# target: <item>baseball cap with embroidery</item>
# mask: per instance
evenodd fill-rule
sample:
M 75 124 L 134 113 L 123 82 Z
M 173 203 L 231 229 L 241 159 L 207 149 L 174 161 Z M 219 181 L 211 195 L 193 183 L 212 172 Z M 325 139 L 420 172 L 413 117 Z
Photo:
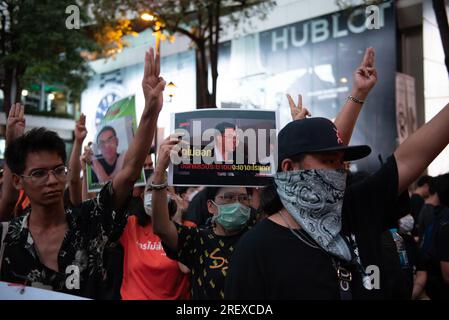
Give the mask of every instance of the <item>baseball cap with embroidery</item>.
M 350 161 L 360 159 L 367 156 L 371 153 L 371 149 L 368 145 L 348 146 L 344 145 L 338 131 L 333 122 L 325 118 L 315 117 L 317 118 L 307 118 L 293 121 L 286 125 L 278 134 L 278 163 L 281 164 L 284 159 L 302 154 L 340 151 L 344 151 L 344 161 Z

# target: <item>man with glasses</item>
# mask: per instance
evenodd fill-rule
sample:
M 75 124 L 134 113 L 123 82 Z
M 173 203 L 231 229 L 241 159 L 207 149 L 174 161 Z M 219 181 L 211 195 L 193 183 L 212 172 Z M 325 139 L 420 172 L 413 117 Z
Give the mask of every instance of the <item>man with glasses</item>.
M 92 174 L 92 180 L 94 183 L 99 182 L 106 182 L 112 180 L 116 173 L 122 168 L 123 164 L 124 157 L 125 153 L 119 154 L 117 151 L 119 140 L 117 136 L 116 132 L 114 128 L 110 126 L 104 126 L 100 131 L 97 136 L 97 144 L 99 151 L 100 149 L 101 154 L 96 156 L 96 159 L 92 160 L 93 173 Z
M 43 128 L 33 129 L 10 143 L 6 151 L 6 161 L 13 174 L 13 182 L 16 189 L 23 189 L 30 200 L 31 206 L 30 212 L 14 219 L 8 225 L 2 224 L 0 230 L 0 238 L 2 242 L 0 249 L 0 280 L 30 286 L 38 287 L 91 298 L 105 298 L 106 291 L 104 250 L 109 243 L 117 241 L 123 231 L 127 218 L 125 212 L 135 181 L 139 178 L 143 164 L 150 148 L 163 100 L 162 95 L 166 82 L 159 77 L 160 65 L 160 57 L 151 50 L 146 53 L 144 76 L 142 83 L 145 105 L 134 139 L 128 149 L 123 167 L 112 180 L 103 187 L 96 198 L 85 201 L 77 208 L 65 208 L 63 196 L 67 180 L 66 154 L 64 141 L 54 132 Z

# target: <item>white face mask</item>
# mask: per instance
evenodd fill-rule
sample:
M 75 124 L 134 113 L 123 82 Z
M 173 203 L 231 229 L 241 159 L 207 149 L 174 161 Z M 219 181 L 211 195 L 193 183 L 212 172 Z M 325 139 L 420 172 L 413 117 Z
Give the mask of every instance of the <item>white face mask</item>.
M 147 215 L 151 217 L 152 215 L 152 193 L 150 192 L 148 192 L 144 194 L 144 208 Z
M 198 191 L 195 191 L 191 192 L 188 196 L 188 201 L 191 202 L 193 198 L 197 195 Z
M 152 193 L 150 190 L 149 192 L 145 192 L 144 197 L 144 208 L 147 215 L 151 217 L 153 213 L 152 210 Z M 170 196 L 167 196 L 167 202 L 168 204 L 170 200 Z
M 414 219 L 410 214 L 403 217 L 399 220 L 399 228 L 401 232 L 407 233 L 412 231 L 414 226 Z

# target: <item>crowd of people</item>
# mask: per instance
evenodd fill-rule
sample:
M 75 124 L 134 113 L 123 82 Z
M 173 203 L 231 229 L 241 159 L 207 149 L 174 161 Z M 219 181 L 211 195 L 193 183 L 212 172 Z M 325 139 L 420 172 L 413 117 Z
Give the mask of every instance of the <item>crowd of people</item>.
M 371 149 L 367 145 L 349 146 L 350 139 L 365 100 L 377 81 L 374 48 L 368 48 L 360 65 L 353 73 L 352 91 L 334 122 L 324 118 L 313 118 L 302 104 L 301 95 L 297 103 L 288 95 L 292 120 L 278 134 L 278 163 L 271 184 L 263 187 L 174 187 L 168 185 L 166 172 L 180 139 L 171 135 L 160 145 L 154 165 L 152 143 L 163 102 L 164 79 L 160 75 L 160 55 L 151 48 L 146 54 L 142 86 L 145 104 L 138 128 L 126 153 L 118 154 L 116 148 L 118 141 L 114 130 L 108 126 L 99 133 L 97 142 L 104 156 L 103 164 L 94 159 L 91 142 L 84 145 L 87 134 L 85 115 L 76 122 L 73 148 L 67 163 L 65 142 L 55 133 L 45 128 L 35 128 L 25 132 L 25 112 L 22 104 L 13 105 L 7 119 L 5 164 L 3 172 L 0 205 L 0 280 L 95 299 L 184 299 L 334 299 L 449 299 L 449 174 L 432 177 L 424 175 L 427 167 L 449 142 L 449 104 L 398 147 L 376 172 L 351 172 L 349 163 L 370 155 Z M 104 169 L 97 179 L 107 182 L 98 193 L 88 193 L 85 168 L 100 165 Z M 223 144 L 234 129 L 224 125 L 218 142 Z M 133 187 L 143 168 L 147 179 L 146 187 Z M 227 156 L 217 149 L 216 154 L 225 160 Z

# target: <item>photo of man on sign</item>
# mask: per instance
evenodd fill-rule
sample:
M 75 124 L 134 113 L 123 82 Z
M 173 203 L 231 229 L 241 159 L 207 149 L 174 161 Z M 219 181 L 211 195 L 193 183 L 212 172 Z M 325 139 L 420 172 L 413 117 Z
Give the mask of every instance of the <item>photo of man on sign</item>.
M 117 153 L 119 139 L 115 130 L 112 126 L 104 126 L 97 136 L 96 144 L 100 152 L 92 161 L 93 172 L 92 177 L 93 182 L 106 182 L 111 180 L 114 176 L 122 167 L 125 153 Z
M 111 105 L 100 124 L 96 129 L 92 145 L 89 144 L 87 172 L 87 180 L 88 192 L 98 192 L 107 182 L 112 180 L 117 173 L 123 168 L 125 156 L 129 146 L 134 138 L 134 132 L 136 128 L 135 96 L 129 96 L 118 101 Z M 143 169 L 140 178 L 136 181 L 135 186 L 141 186 L 145 185 L 145 177 Z
M 179 135 L 185 143 L 184 147 L 180 147 L 180 156 L 179 161 L 173 161 L 173 165 L 169 170 L 169 180 L 175 185 L 240 186 L 257 186 L 266 184 L 269 175 L 274 172 L 273 163 L 275 148 L 273 148 L 277 125 L 277 115 L 275 111 L 212 109 L 210 110 L 201 110 L 174 114 L 172 120 L 172 131 Z
M 236 131 L 236 127 L 234 124 L 227 122 L 221 122 L 214 128 L 218 131 L 215 137 L 214 155 L 215 163 L 222 162 L 232 163 L 235 158 L 234 155 L 238 143 Z

